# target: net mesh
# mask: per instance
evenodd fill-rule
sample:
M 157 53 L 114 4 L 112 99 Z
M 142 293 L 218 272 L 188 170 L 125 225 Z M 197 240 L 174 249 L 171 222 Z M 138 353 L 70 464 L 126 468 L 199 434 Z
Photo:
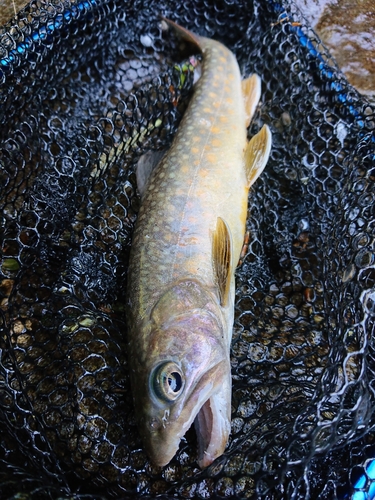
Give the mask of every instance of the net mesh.
M 1 183 L 0 350 L 0 497 L 5 499 L 58 498 L 130 498 L 136 496 L 167 498 L 246 498 L 325 499 L 364 498 L 371 485 L 375 417 L 373 413 L 375 374 L 373 324 L 375 311 L 374 228 L 374 108 L 348 84 L 317 37 L 291 2 L 233 0 L 174 2 L 106 0 L 50 1 L 34 0 L 0 29 L 0 166 Z M 200 34 L 220 40 L 235 53 L 244 77 L 255 71 L 262 77 L 262 99 L 248 134 L 253 136 L 265 122 L 272 128 L 273 145 L 268 166 L 251 191 L 248 223 L 250 242 L 245 260 L 237 272 L 236 315 L 231 356 L 233 381 L 232 432 L 226 453 L 202 472 L 196 465 L 196 437 L 189 430 L 172 462 L 160 471 L 149 463 L 136 428 L 127 371 L 124 296 L 128 252 L 139 203 L 133 169 L 142 153 L 168 148 L 191 94 L 194 68 L 186 62 L 171 34 L 161 31 L 160 14 Z

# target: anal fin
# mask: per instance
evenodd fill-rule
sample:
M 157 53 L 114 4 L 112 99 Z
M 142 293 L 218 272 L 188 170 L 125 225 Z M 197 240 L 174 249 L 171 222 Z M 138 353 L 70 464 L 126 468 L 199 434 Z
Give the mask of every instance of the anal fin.
M 251 120 L 253 116 L 261 95 L 261 79 L 256 73 L 247 78 L 242 81 L 242 92 L 244 101 L 246 120 L 246 129 L 250 124 Z
M 260 131 L 251 139 L 247 145 L 245 152 L 245 166 L 248 188 L 252 185 L 261 174 L 267 163 L 271 149 L 272 137 L 269 127 L 265 124 Z
M 232 239 L 229 227 L 221 217 L 217 217 L 216 230 L 213 232 L 212 245 L 212 251 L 213 265 L 217 280 L 221 305 L 226 307 L 230 291 L 231 279 L 233 271 L 233 248 Z

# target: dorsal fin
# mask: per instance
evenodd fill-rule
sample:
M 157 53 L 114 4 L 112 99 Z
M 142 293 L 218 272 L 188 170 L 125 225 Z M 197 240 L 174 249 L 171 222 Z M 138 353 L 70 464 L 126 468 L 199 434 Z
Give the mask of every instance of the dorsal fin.
M 230 291 L 231 279 L 233 272 L 233 245 L 230 230 L 225 221 L 221 217 L 217 217 L 216 230 L 213 232 L 212 245 L 212 255 L 214 270 L 216 276 L 220 299 L 221 306 L 227 306 L 229 294 Z
M 242 81 L 242 92 L 244 101 L 246 120 L 246 129 L 250 124 L 251 120 L 253 116 L 261 95 L 261 79 L 256 73 L 247 78 Z
M 248 187 L 250 187 L 256 180 L 262 172 L 268 160 L 272 142 L 272 137 L 268 126 L 264 125 L 260 131 L 251 139 L 247 145 L 245 152 L 245 167 Z

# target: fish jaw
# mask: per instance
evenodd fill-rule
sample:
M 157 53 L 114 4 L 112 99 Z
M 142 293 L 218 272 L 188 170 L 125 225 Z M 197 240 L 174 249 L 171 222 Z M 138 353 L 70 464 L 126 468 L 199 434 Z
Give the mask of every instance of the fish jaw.
M 230 417 L 227 413 L 230 408 L 230 386 L 225 398 L 223 391 L 224 378 L 228 378 L 227 362 L 222 362 L 208 371 L 195 388 L 194 394 L 186 404 L 179 415 L 171 410 L 164 409 L 164 414 L 162 418 L 144 421 L 141 430 L 147 453 L 152 463 L 157 466 L 162 467 L 168 464 L 176 454 L 182 438 L 194 422 L 197 435 L 198 445 L 198 463 L 201 468 L 205 468 L 224 452 L 230 432 Z

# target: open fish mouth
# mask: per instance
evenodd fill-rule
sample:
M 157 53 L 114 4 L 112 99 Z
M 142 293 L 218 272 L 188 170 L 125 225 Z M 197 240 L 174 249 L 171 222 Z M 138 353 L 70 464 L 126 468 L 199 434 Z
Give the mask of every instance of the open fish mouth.
M 198 463 L 201 468 L 209 466 L 216 458 L 222 454 L 225 448 L 230 430 L 230 421 L 227 417 L 226 407 L 222 405 L 220 391 L 205 402 L 198 413 L 194 422 L 198 441 Z
M 230 370 L 228 375 L 227 362 L 222 361 L 205 373 L 195 387 L 187 401 L 182 401 L 178 406 L 183 409 L 180 411 L 176 408 L 164 413 L 158 420 L 160 425 L 155 425 L 155 420 L 148 428 L 151 434 L 148 444 L 147 451 L 153 463 L 161 467 L 167 465 L 176 453 L 179 447 L 182 438 L 194 422 L 198 444 L 198 457 L 197 461 L 200 467 L 206 467 L 212 463 L 214 459 L 223 453 L 227 442 L 230 430 L 230 415 L 228 415 L 228 390 L 231 391 Z

